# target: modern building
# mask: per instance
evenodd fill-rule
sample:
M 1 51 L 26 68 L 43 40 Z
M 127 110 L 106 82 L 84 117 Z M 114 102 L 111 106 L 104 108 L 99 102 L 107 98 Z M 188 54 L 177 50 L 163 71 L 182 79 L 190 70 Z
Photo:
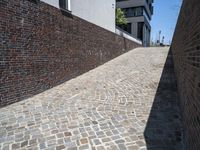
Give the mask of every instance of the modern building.
M 108 30 L 112 32 L 115 32 L 115 15 L 116 1 L 114 0 L 39 0 L 53 6 L 67 11 L 72 14 L 81 18 L 88 21 L 89 22 L 99 26 Z
M 150 24 L 151 18 L 153 14 L 153 5 L 152 7 L 153 0 L 117 0 L 116 8 L 120 8 L 123 10 L 128 22 L 127 25 L 125 25 L 121 26 L 121 28 L 129 33 L 133 36 L 141 40 L 142 41 L 144 46 L 149 46 L 150 44 L 150 40 L 151 26 Z

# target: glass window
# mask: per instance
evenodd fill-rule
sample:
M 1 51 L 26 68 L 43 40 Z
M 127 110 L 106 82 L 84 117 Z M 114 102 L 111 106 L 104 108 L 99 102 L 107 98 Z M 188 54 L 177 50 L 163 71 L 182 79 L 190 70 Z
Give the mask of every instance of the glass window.
M 135 16 L 139 16 L 143 15 L 143 8 L 141 7 L 137 7 L 139 8 L 135 8 Z
M 126 17 L 133 17 L 142 16 L 143 14 L 143 9 L 145 8 L 141 7 L 133 7 L 129 8 L 121 9 L 123 10 Z
M 143 41 L 143 30 L 144 22 L 138 22 L 138 29 L 137 38 Z
M 70 10 L 70 0 L 59 0 L 59 4 L 60 8 L 67 10 Z

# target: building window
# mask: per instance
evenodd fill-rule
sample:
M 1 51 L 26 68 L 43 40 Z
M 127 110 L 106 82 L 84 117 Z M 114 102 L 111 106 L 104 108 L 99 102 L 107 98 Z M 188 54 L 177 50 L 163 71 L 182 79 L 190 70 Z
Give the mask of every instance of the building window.
M 138 22 L 138 28 L 137 32 L 138 30 L 137 37 L 137 38 L 141 40 L 142 42 L 143 40 L 143 30 L 144 22 Z
M 142 6 L 138 7 L 123 8 L 122 10 L 127 18 L 130 17 L 134 17 L 145 16 L 149 21 L 151 19 L 149 15 L 149 13 L 147 13 L 146 9 Z
M 59 5 L 61 9 L 68 10 L 70 11 L 70 0 L 59 0 Z
M 132 24 L 130 23 L 128 23 L 127 26 L 126 31 L 131 34 L 132 34 L 132 32 L 131 28 Z
M 143 9 L 145 8 L 141 7 L 132 7 L 130 8 L 125 8 L 121 10 L 123 10 L 126 17 L 133 17 L 142 16 L 143 14 Z

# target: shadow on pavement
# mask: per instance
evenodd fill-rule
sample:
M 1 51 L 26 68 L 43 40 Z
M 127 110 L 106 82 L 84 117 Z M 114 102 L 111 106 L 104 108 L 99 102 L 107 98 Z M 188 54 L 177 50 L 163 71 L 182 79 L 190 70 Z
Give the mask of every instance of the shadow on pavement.
M 147 149 L 150 150 L 181 150 L 183 149 L 182 145 L 183 141 L 183 134 L 182 122 L 178 102 L 179 104 L 178 99 L 176 83 L 174 71 L 173 61 L 171 52 L 169 52 L 164 67 L 158 87 L 155 97 L 147 123 L 144 133 L 145 141 L 146 139 Z

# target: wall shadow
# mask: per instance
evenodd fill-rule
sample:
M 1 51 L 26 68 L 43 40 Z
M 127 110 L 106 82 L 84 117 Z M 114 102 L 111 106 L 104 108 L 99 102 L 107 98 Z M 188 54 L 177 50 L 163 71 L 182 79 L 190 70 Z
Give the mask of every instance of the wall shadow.
M 181 113 L 179 107 L 178 93 L 177 89 L 175 76 L 174 72 L 174 68 L 171 50 L 168 54 L 164 67 L 159 83 L 158 87 L 153 104 L 151 110 L 147 123 L 144 133 L 145 141 L 146 139 L 147 149 L 150 150 L 183 150 L 183 129 L 182 124 Z

